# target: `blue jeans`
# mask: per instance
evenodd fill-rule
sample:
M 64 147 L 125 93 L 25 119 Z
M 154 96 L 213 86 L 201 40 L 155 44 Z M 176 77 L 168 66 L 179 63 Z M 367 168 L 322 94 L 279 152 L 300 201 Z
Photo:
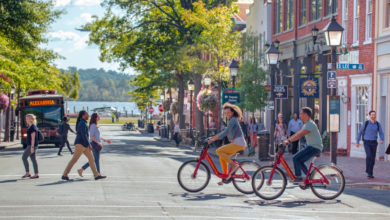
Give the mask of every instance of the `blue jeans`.
M 366 154 L 366 172 L 367 174 L 372 176 L 373 174 L 373 169 L 375 164 L 376 154 L 378 143 L 377 141 L 364 141 L 364 147 Z
M 92 152 L 93 154 L 96 167 L 98 173 L 100 173 L 100 165 L 99 161 L 100 157 L 100 151 L 98 151 L 92 150 Z M 89 167 L 89 163 L 87 162 L 83 167 L 82 165 L 82 169 L 85 170 Z
M 305 164 L 306 161 L 315 156 L 320 154 L 321 152 L 320 150 L 311 146 L 306 146 L 306 147 L 293 156 L 293 160 L 295 173 L 296 178 L 301 176 L 301 170 L 303 170 L 306 175 L 308 171 L 308 170 Z

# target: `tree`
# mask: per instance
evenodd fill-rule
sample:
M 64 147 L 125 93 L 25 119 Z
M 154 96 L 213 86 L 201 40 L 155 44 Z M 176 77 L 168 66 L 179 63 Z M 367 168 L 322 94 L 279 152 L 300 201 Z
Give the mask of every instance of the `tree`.
M 241 99 L 240 106 L 244 109 L 248 111 L 253 113 L 257 110 L 261 110 L 265 105 L 268 98 L 268 93 L 265 88 L 265 84 L 267 80 L 267 76 L 269 73 L 262 68 L 259 64 L 263 63 L 262 54 L 258 49 L 258 42 L 262 42 L 259 38 L 253 34 L 249 33 L 245 33 L 242 38 L 241 45 L 243 53 L 242 54 L 243 62 L 239 69 L 238 75 L 239 81 L 239 88 Z

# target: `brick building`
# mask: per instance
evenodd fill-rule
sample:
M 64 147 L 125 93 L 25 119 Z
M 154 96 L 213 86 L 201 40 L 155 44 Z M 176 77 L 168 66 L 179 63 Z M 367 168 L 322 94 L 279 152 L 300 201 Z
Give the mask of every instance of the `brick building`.
M 333 15 L 344 29 L 341 52 L 338 48 L 339 58 L 338 63 L 364 64 L 364 70 L 337 70 L 338 85 L 337 94 L 341 96 L 340 117 L 340 131 L 338 141 L 338 151 L 356 157 L 365 157 L 364 147 L 356 148 L 355 145 L 357 132 L 369 112 L 373 107 L 374 93 L 372 89 L 374 84 L 375 30 L 375 0 L 273 0 L 272 5 L 272 41 L 279 40 L 280 44 L 279 49 L 282 53 L 278 67 L 276 84 L 290 85 L 289 99 L 279 100 L 276 106 L 277 110 L 283 112 L 288 118 L 294 112 L 298 112 L 301 106 L 309 106 L 316 110 L 313 118 L 317 121 L 321 133 L 327 130 L 327 96 L 329 92 L 327 88 L 327 77 L 328 65 L 331 61 L 330 53 L 332 49 L 326 45 L 322 30 L 330 21 Z M 306 80 L 310 80 L 319 88 L 317 97 L 302 95 L 301 84 Z M 316 45 L 314 43 L 311 32 L 314 27 L 320 29 Z

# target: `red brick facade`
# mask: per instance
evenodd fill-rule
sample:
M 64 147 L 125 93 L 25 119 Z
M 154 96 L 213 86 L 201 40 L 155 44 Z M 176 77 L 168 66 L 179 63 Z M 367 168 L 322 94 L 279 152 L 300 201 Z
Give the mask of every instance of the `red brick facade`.
M 348 16 L 347 27 L 344 31 L 347 35 L 347 41 L 346 46 L 349 52 L 354 51 L 358 51 L 360 64 L 364 64 L 364 70 L 337 70 L 337 76 L 340 77 L 344 76 L 347 80 L 347 95 L 351 100 L 352 94 L 352 83 L 351 76 L 354 76 L 358 74 L 371 74 L 371 88 L 373 88 L 374 78 L 374 59 L 375 53 L 374 49 L 375 31 L 375 9 L 376 1 L 372 0 L 372 10 L 371 19 L 372 23 L 371 28 L 371 41 L 366 42 L 366 12 L 367 0 L 347 0 Z M 330 22 L 331 16 L 326 16 L 324 10 L 328 1 L 322 0 L 322 5 L 321 18 L 315 21 L 311 21 L 310 16 L 310 5 L 311 0 L 306 0 L 306 16 L 307 20 L 306 24 L 299 26 L 300 12 L 299 14 L 300 0 L 293 0 L 293 28 L 289 30 L 283 30 L 279 33 L 275 34 L 276 30 L 275 23 L 278 21 L 276 11 L 276 5 L 278 1 L 274 0 L 272 4 L 272 34 L 272 41 L 279 40 L 281 44 L 292 41 L 298 42 L 302 38 L 310 36 L 312 28 L 317 27 L 320 31 Z M 353 45 L 354 10 L 354 5 L 355 1 L 358 1 L 360 6 L 359 17 L 359 44 Z M 347 127 L 347 152 L 350 154 L 352 144 L 356 141 L 352 140 L 351 129 L 352 122 Z M 336 16 L 337 22 L 342 26 L 343 0 L 338 0 L 338 12 L 332 15 Z M 283 27 L 286 28 L 287 17 L 286 8 L 288 0 L 282 0 L 284 9 L 283 12 Z M 371 99 L 369 108 L 372 109 L 374 102 L 374 92 L 373 89 L 370 95 Z M 347 111 L 356 111 L 356 109 L 352 109 L 351 101 L 347 103 Z M 283 45 L 280 50 L 283 54 Z M 341 122 L 339 123 L 347 123 L 347 121 Z

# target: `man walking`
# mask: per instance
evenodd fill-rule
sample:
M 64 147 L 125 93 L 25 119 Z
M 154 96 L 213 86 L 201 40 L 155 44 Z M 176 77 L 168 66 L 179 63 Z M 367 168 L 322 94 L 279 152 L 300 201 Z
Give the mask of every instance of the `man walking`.
M 61 141 L 58 153 L 58 156 L 60 156 L 62 151 L 62 149 L 67 143 L 67 146 L 71 154 L 73 154 L 73 153 L 68 140 L 68 132 L 70 131 L 75 134 L 76 134 L 71 128 L 69 124 L 68 125 L 69 118 L 65 116 L 63 119 L 63 124 L 62 122 L 58 130 L 59 136 L 60 134 Z
M 369 113 L 370 120 L 365 121 L 360 128 L 359 132 L 356 139 L 356 147 L 359 147 L 360 138 L 362 137 L 366 154 L 366 169 L 367 177 L 371 179 L 374 178 L 373 173 L 373 169 L 375 164 L 376 154 L 378 144 L 377 140 L 378 136 L 378 132 L 380 136 L 380 144 L 383 144 L 384 140 L 384 136 L 383 131 L 381 125 L 377 120 L 376 122 L 376 113 L 373 109 Z
M 303 126 L 303 122 L 298 118 L 298 114 L 296 113 L 293 114 L 293 119 L 291 119 L 288 125 L 288 135 L 291 136 L 292 136 L 300 130 L 301 130 Z M 297 153 L 299 140 L 295 140 L 297 141 L 292 142 L 292 148 L 291 153 L 293 154 Z

